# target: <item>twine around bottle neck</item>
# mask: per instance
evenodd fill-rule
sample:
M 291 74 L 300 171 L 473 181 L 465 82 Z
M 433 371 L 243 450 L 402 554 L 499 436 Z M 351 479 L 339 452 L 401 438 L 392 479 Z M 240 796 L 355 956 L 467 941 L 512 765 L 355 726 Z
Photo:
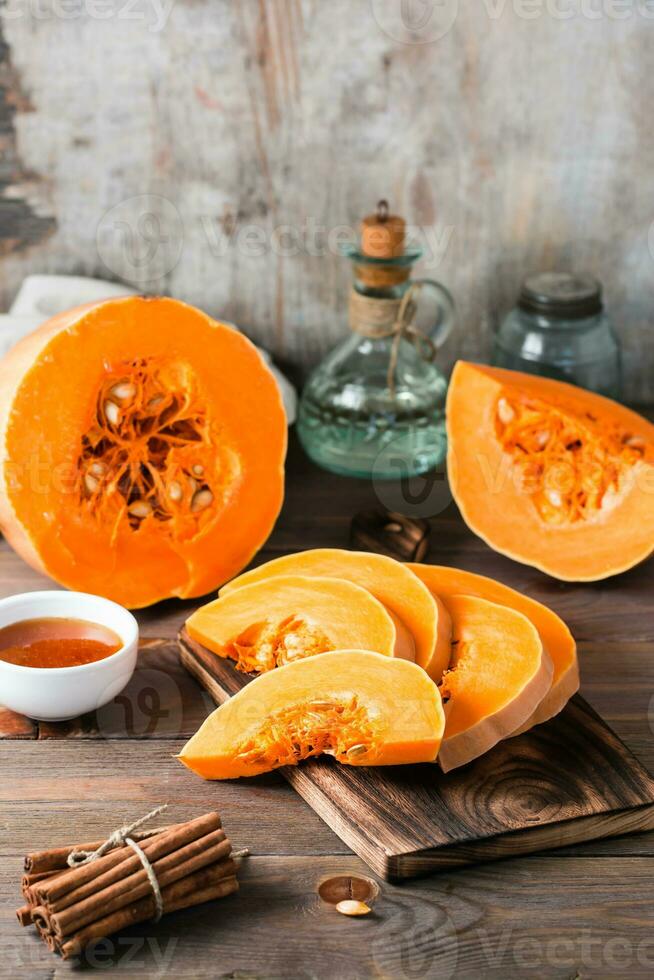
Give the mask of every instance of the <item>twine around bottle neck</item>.
M 410 285 L 401 298 L 383 298 L 368 296 L 352 288 L 349 301 L 349 320 L 351 329 L 362 336 L 372 339 L 385 339 L 392 338 L 387 376 L 387 383 L 392 395 L 395 396 L 396 388 L 395 378 L 401 341 L 406 340 L 413 344 L 419 354 L 426 362 L 434 361 L 436 350 L 435 346 L 427 334 L 412 325 L 417 309 L 417 299 L 422 284 L 417 282 Z

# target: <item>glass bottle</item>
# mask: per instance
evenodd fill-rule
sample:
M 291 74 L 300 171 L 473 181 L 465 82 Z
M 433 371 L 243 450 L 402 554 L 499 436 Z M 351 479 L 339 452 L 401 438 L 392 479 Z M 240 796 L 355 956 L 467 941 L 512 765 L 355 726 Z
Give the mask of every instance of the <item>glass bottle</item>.
M 353 264 L 353 286 L 350 303 L 350 323 L 353 333 L 338 345 L 311 374 L 302 393 L 298 414 L 298 434 L 304 449 L 315 463 L 337 474 L 363 478 L 396 479 L 424 473 L 441 463 L 447 453 L 444 416 L 447 381 L 432 356 L 449 335 L 454 322 L 454 302 L 445 287 L 431 280 L 410 280 L 411 269 L 422 253 L 419 248 L 404 249 L 402 219 L 385 216 L 381 201 L 376 215 L 364 220 L 361 246 L 346 246 L 342 252 Z M 375 247 L 369 232 L 371 224 L 379 226 L 392 221 L 400 223 L 401 250 L 395 245 Z M 405 330 L 398 328 L 396 316 L 409 309 Z M 380 314 L 380 328 L 369 329 L 369 318 Z
M 566 381 L 615 399 L 621 396 L 621 358 L 620 345 L 603 306 L 601 284 L 591 277 L 551 272 L 528 277 L 523 284 L 517 307 L 506 316 L 496 335 L 492 360 L 494 365 Z

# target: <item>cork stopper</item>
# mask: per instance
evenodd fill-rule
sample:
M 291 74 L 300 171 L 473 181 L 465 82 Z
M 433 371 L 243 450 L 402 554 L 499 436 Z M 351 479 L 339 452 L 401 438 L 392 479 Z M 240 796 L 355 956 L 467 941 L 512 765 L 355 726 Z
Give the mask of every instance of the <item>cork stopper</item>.
M 406 227 L 405 220 L 399 216 L 390 214 L 387 200 L 380 200 L 375 213 L 364 218 L 361 224 L 361 249 L 362 253 L 373 258 L 382 259 L 391 259 L 404 254 Z

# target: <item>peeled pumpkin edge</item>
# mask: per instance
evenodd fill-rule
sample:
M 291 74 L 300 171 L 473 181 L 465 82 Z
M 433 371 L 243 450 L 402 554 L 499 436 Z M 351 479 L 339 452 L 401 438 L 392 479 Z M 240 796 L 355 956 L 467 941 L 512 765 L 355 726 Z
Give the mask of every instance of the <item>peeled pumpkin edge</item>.
M 530 717 L 550 688 L 553 671 L 552 662 L 543 647 L 538 631 L 528 618 L 521 612 L 476 596 L 451 596 L 449 601 L 453 624 L 453 633 L 457 635 L 460 618 L 464 616 L 466 603 L 475 602 L 478 611 L 492 613 L 492 609 L 483 607 L 496 607 L 504 610 L 510 617 L 517 617 L 532 635 L 530 639 L 535 640 L 540 650 L 540 658 L 538 667 L 527 681 L 502 708 L 479 719 L 476 724 L 448 737 L 447 725 L 452 724 L 454 711 L 453 700 L 445 703 L 446 727 L 437 761 L 445 773 L 473 761 L 486 753 L 502 740 L 511 735 Z M 447 673 L 440 688 L 447 688 Z M 450 670 L 456 671 L 456 664 Z
M 515 731 L 504 737 L 512 737 L 523 733 L 532 727 L 545 722 L 559 713 L 578 690 L 580 685 L 579 668 L 575 641 L 565 622 L 547 606 L 494 579 L 464 570 L 451 567 L 410 563 L 409 566 L 422 581 L 447 604 L 448 595 L 461 594 L 477 595 L 521 612 L 533 623 L 541 636 L 544 648 L 549 655 L 553 666 L 553 673 L 551 687 L 531 716 Z

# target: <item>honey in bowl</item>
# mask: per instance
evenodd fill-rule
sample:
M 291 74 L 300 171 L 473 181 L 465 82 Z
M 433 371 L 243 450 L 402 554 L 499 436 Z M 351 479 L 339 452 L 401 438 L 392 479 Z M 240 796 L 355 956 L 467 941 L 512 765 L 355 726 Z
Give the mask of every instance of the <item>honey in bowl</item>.
M 25 620 L 0 628 L 0 660 L 22 666 L 40 668 L 55 668 L 79 666 L 105 659 L 118 651 L 123 645 L 121 638 L 109 628 L 99 624 L 73 618 L 48 617 Z

